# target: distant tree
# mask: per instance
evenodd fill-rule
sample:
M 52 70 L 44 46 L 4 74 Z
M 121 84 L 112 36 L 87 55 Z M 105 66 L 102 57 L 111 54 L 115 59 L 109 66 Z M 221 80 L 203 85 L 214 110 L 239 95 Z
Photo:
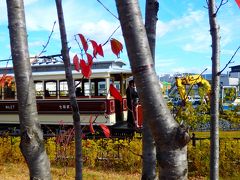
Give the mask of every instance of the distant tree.
M 217 23 L 217 13 L 219 9 L 224 2 L 223 0 L 221 2 L 221 3 L 217 9 L 215 0 L 209 0 L 207 1 L 206 1 L 208 5 L 209 21 L 210 27 L 210 31 L 212 42 L 212 58 L 211 56 L 212 64 L 212 87 L 211 100 L 210 104 L 211 106 L 210 110 L 211 118 L 211 141 L 210 145 L 211 149 L 210 154 L 210 178 L 211 180 L 215 180 L 219 179 L 219 101 L 220 79 L 220 44 L 219 27 Z
M 124 38 L 126 45 L 133 75 L 135 79 L 140 100 L 143 107 L 144 119 L 150 128 L 156 144 L 157 160 L 159 167 L 159 179 L 187 179 L 188 172 L 187 153 L 187 147 L 186 145 L 190 139 L 188 134 L 185 128 L 177 123 L 172 116 L 167 106 L 160 89 L 159 81 L 154 68 L 153 61 L 144 25 L 143 26 L 142 18 L 137 0 L 116 0 L 117 7 Z
M 63 61 L 65 66 L 65 71 L 68 87 L 70 102 L 72 108 L 73 118 L 75 133 L 75 166 L 76 164 L 75 171 L 75 175 L 76 173 L 75 179 L 77 180 L 81 180 L 82 178 L 82 139 L 81 137 L 82 133 L 80 121 L 80 115 L 75 92 L 75 87 L 72 74 L 72 67 L 70 61 L 69 51 L 67 37 L 65 26 L 63 11 L 62 6 L 62 0 L 56 0 L 56 4 L 58 16 L 60 33 L 61 37 L 62 49 L 61 53 L 63 57 Z
M 50 172 L 50 163 L 45 149 L 43 135 L 38 119 L 37 113 L 35 93 L 29 56 L 26 27 L 24 8 L 23 0 L 7 0 L 7 6 L 9 27 L 11 50 L 17 91 L 18 104 L 20 124 L 21 136 L 20 148 L 28 166 L 30 174 L 30 179 L 41 179 L 48 180 L 52 179 Z

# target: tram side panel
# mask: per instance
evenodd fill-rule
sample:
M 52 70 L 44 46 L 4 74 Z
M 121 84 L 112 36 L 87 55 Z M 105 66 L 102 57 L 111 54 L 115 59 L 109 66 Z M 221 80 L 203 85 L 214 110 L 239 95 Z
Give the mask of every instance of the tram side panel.
M 78 104 L 81 116 L 81 125 L 89 125 L 90 118 L 92 115 L 93 124 L 95 125 L 104 124 L 108 126 L 113 126 L 116 122 L 121 120 L 126 121 L 126 110 L 124 102 L 121 107 L 116 106 L 114 99 L 84 99 L 82 100 L 78 100 Z M 71 106 L 70 105 L 69 100 L 60 100 L 47 99 L 43 100 L 37 100 L 37 106 L 39 118 L 40 123 L 46 125 L 62 125 L 60 124 L 72 125 L 73 123 Z M 9 101 L 4 100 L 0 102 L 0 124 L 19 124 L 18 109 L 18 104 L 16 100 Z

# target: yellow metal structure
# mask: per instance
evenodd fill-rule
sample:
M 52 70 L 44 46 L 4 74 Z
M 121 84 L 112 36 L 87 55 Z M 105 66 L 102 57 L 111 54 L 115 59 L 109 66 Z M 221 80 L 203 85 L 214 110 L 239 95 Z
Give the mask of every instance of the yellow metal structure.
M 184 102 L 186 102 L 188 101 L 188 97 L 186 93 L 186 89 L 185 86 L 188 85 L 193 85 L 197 84 L 198 86 L 202 86 L 206 89 L 207 93 L 208 99 L 210 99 L 211 87 L 210 83 L 200 75 L 188 75 L 190 76 L 182 77 L 176 77 L 176 85 L 181 98 Z

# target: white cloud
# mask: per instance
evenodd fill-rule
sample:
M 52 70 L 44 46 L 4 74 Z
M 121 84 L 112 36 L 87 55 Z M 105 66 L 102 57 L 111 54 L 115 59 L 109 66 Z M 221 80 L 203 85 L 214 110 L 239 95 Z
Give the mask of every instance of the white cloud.
M 183 67 L 184 66 L 180 67 L 175 67 L 171 69 L 171 72 L 180 73 L 192 73 L 201 74 L 206 67 L 189 67 L 191 68 L 187 67 Z M 207 68 L 207 71 L 203 72 L 206 73 L 211 73 L 211 68 L 209 65 Z
M 32 4 L 37 2 L 39 0 L 24 0 L 24 3 L 25 7 Z
M 176 63 L 176 59 L 172 58 L 173 59 L 168 58 L 170 59 L 156 59 L 155 66 L 156 69 L 166 67 L 170 67 Z
M 182 18 L 177 18 L 172 20 L 168 22 L 158 21 L 157 28 L 157 36 L 160 37 L 164 36 L 165 35 L 170 32 L 174 32 L 189 28 L 193 26 L 200 26 L 200 25 L 203 20 L 205 16 L 205 12 L 203 11 L 197 10 L 199 11 L 194 11 L 190 10 L 190 11 L 186 13 L 187 14 L 181 17 Z

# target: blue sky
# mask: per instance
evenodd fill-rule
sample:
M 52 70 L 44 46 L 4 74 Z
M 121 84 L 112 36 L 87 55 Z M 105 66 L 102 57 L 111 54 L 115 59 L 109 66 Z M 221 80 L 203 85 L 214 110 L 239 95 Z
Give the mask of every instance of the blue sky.
M 208 68 L 207 74 L 211 72 L 211 38 L 209 32 L 208 13 L 205 0 L 159 0 L 160 4 L 158 17 L 157 30 L 156 55 L 156 70 L 158 74 L 183 72 L 196 73 L 200 73 L 206 68 Z M 74 39 L 74 35 L 80 33 L 91 39 L 95 40 L 100 43 L 104 43 L 112 33 L 119 25 L 119 21 L 115 18 L 98 3 L 97 0 L 63 0 L 64 12 L 66 26 L 69 44 L 71 48 L 71 57 L 75 54 L 80 52 L 77 44 Z M 30 56 L 38 55 L 41 51 L 43 46 L 46 42 L 53 26 L 53 22 L 57 20 L 57 14 L 55 5 L 55 1 L 45 0 L 25 0 L 25 8 L 29 47 Z M 240 44 L 240 10 L 234 0 L 229 0 L 229 2 L 220 9 L 218 16 L 218 22 L 220 26 L 221 44 L 221 68 L 224 67 Z M 10 57 L 10 50 L 8 28 L 6 6 L 5 1 L 0 1 L 0 46 L 1 48 L 0 59 L 5 59 Z M 44 55 L 59 54 L 61 49 L 61 45 L 59 35 L 58 24 L 56 24 L 52 38 Z M 102 0 L 105 6 L 113 13 L 117 16 L 117 14 L 114 0 Z M 104 60 L 111 60 L 117 58 L 110 52 L 110 45 L 106 44 L 104 48 L 105 55 Z M 116 31 L 113 37 L 124 43 L 121 30 Z M 234 59 L 234 63 L 229 66 L 240 65 L 240 52 L 238 52 Z M 129 64 L 125 46 L 121 57 L 122 60 Z M 140 0 L 140 5 L 144 20 L 145 0 Z M 4 62 L 0 62 L 0 66 L 4 66 Z M 103 57 L 97 60 L 103 60 Z M 228 72 L 231 69 L 227 68 Z

